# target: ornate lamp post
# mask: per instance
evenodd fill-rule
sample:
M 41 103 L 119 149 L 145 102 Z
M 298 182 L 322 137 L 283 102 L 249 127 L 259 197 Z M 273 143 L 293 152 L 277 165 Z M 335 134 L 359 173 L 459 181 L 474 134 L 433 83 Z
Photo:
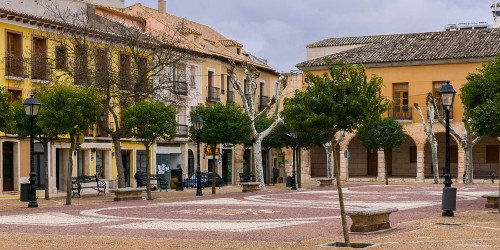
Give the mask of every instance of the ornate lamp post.
M 34 123 L 40 107 L 41 105 L 39 101 L 35 99 L 33 93 L 29 98 L 24 101 L 23 105 L 25 109 L 26 114 L 29 118 L 30 122 L 30 170 L 29 177 L 30 186 L 29 195 L 29 200 L 28 207 L 33 208 L 38 207 L 35 184 L 36 180 L 36 176 L 34 166 Z
M 450 115 L 450 111 L 453 105 L 453 103 L 456 92 L 453 87 L 450 83 L 450 81 L 446 81 L 446 84 L 442 86 L 441 90 L 439 92 L 443 108 L 445 109 L 446 117 L 446 153 L 444 181 L 443 184 L 444 184 L 442 200 L 442 216 L 452 217 L 456 208 L 456 188 L 452 188 L 451 185 L 453 183 L 451 179 L 450 168 L 450 125 L 449 121 Z
M 200 163 L 200 133 L 203 126 L 204 121 L 203 120 L 200 116 L 196 116 L 193 120 L 192 122 L 197 134 L 196 139 L 197 137 L 197 160 L 196 181 L 196 188 L 197 186 L 196 196 L 201 196 L 203 195 L 202 191 Z

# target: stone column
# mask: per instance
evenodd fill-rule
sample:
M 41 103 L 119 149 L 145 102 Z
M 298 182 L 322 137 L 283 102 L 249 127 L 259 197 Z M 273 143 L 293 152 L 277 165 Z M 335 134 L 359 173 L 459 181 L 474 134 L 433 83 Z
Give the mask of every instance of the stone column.
M 384 151 L 385 150 L 381 149 L 377 151 L 378 155 L 378 172 L 377 181 L 384 181 L 386 176 L 385 173 L 385 160 Z
M 340 176 L 341 180 L 347 181 L 348 179 L 348 164 L 349 159 L 345 157 L 344 153 L 348 148 L 348 143 L 344 140 L 340 145 Z M 336 156 L 337 158 L 336 152 L 333 152 L 335 158 Z
M 311 156 L 310 152 L 312 151 L 306 149 L 302 149 L 301 152 L 302 152 L 301 163 L 301 178 L 302 184 L 311 182 L 311 167 L 310 160 Z
M 458 149 L 458 161 L 457 166 L 458 170 L 457 179 L 453 181 L 456 183 L 463 183 L 463 176 L 465 172 L 465 150 L 459 144 Z
M 232 171 L 233 179 L 233 184 L 236 184 L 240 182 L 239 174 L 237 173 L 241 173 L 243 172 L 243 168 L 244 156 L 245 148 L 242 146 L 238 144 L 233 147 L 233 167 Z
M 417 168 L 416 181 L 419 182 L 424 182 L 425 178 L 425 174 L 424 173 L 425 169 L 424 158 L 425 154 L 423 145 L 419 145 L 421 146 L 417 146 Z

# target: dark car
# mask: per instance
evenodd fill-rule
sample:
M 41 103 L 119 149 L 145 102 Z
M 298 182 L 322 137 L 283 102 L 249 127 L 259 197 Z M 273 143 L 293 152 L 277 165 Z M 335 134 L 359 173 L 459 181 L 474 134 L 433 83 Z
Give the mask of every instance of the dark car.
M 202 173 L 201 174 L 201 186 L 204 187 L 211 187 L 212 185 L 212 172 L 206 173 L 208 172 L 204 172 Z M 196 173 L 195 173 L 185 180 L 185 187 L 191 187 L 195 188 L 197 184 L 196 183 Z M 217 174 L 216 175 L 216 187 L 220 187 L 224 186 L 224 183 L 221 177 Z

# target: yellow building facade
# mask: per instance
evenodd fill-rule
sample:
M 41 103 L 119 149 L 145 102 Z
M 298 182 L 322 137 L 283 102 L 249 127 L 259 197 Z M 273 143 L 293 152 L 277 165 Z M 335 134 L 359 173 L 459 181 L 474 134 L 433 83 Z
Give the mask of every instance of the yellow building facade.
M 427 124 L 426 99 L 429 92 L 439 99 L 438 92 L 445 81 L 449 80 L 457 92 L 452 111 L 451 126 L 460 134 L 464 133 L 463 116 L 463 106 L 460 99 L 460 88 L 467 82 L 466 78 L 469 73 L 477 72 L 484 62 L 491 60 L 499 51 L 500 29 L 485 29 L 377 36 L 330 38 L 307 45 L 308 60 L 297 65 L 300 69 L 319 75 L 326 72 L 326 60 L 344 60 L 350 63 L 363 64 L 369 77 L 373 75 L 381 76 L 384 83 L 382 94 L 393 101 L 393 105 L 386 115 L 401 122 L 404 128 L 405 140 L 401 146 L 392 150 L 389 159 L 384 159 L 383 151 L 365 149 L 355 133 L 348 134 L 340 146 L 340 150 L 337 154 L 341 163 L 341 179 L 354 181 L 381 180 L 385 179 L 384 162 L 389 160 L 390 164 L 388 171 L 389 179 L 403 181 L 433 181 L 431 149 L 424 131 L 421 117 L 413 104 L 417 103 L 422 109 L 424 118 Z M 473 156 L 474 172 L 493 173 L 498 178 L 500 146 L 499 138 L 483 137 L 473 148 Z M 326 156 L 323 148 L 315 148 L 306 152 L 307 160 L 303 178 L 309 180 L 326 175 Z M 465 166 L 464 162 L 465 152 L 462 142 L 453 137 L 451 141 L 451 174 L 455 181 L 462 182 Z M 440 171 L 444 168 L 445 137 L 444 126 L 436 122 L 434 129 L 438 145 L 438 159 Z M 350 152 L 350 158 L 346 158 L 346 151 Z M 481 178 L 491 180 L 491 176 Z

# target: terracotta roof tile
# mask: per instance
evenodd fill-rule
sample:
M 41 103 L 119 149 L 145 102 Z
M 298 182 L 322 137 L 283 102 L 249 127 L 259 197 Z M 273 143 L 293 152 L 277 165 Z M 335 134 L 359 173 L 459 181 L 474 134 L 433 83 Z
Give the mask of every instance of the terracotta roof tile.
M 475 30 L 468 30 L 436 32 L 370 36 L 356 37 L 330 38 L 308 45 L 309 48 L 351 45 L 365 45 L 334 54 L 300 63 L 296 66 L 299 68 L 326 66 L 325 60 L 329 59 L 333 60 L 342 59 L 350 63 L 362 64 L 402 62 L 474 58 L 487 58 L 496 56 L 500 51 L 500 29 L 479 29 Z

